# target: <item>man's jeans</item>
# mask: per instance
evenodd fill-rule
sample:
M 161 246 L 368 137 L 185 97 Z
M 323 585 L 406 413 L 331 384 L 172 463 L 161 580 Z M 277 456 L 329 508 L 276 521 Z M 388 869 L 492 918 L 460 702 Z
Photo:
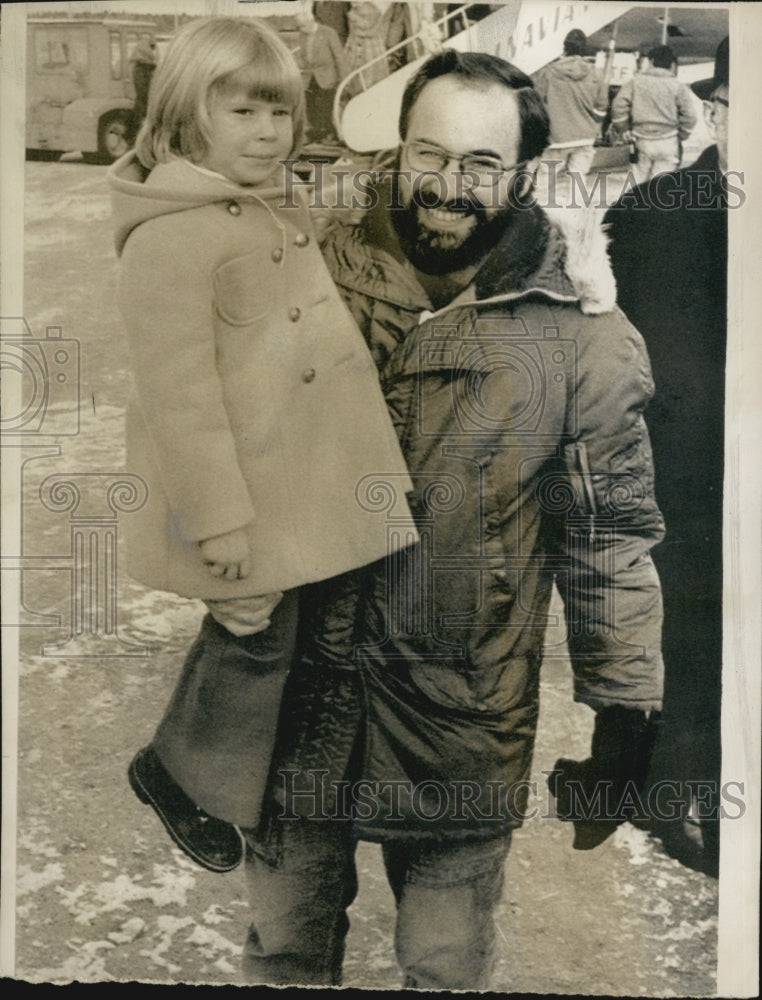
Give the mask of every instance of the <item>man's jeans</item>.
M 680 145 L 677 136 L 669 138 L 660 138 L 650 139 L 638 137 L 636 141 L 637 149 L 637 161 L 633 166 L 633 174 L 638 185 L 644 183 L 653 176 L 658 174 L 678 170 L 680 163 Z
M 340 985 L 346 933 L 349 926 L 346 910 L 356 896 L 355 842 L 349 822 L 285 822 L 279 824 L 281 832 L 277 849 L 257 841 L 252 832 L 247 833 L 246 872 L 252 918 L 243 958 L 244 975 L 250 984 Z M 407 988 L 488 989 L 495 956 L 494 910 L 500 900 L 510 834 L 486 841 L 392 840 L 383 847 L 384 864 L 397 904 L 395 951 Z

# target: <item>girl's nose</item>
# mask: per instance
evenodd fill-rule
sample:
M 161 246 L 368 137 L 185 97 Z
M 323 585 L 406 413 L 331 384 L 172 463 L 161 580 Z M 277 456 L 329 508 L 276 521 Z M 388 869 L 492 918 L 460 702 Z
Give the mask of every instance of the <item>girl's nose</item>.
M 275 125 L 275 121 L 272 112 L 268 109 L 261 112 L 255 119 L 255 130 L 258 138 L 267 139 L 272 139 L 277 137 L 277 131 Z

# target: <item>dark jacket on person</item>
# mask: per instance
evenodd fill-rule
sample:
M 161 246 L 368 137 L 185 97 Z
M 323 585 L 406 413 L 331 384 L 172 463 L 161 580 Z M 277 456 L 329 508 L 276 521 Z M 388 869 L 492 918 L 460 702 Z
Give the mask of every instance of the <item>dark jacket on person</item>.
M 594 707 L 616 704 L 646 710 L 659 707 L 661 698 L 660 591 L 648 550 L 662 536 L 662 519 L 654 501 L 650 449 L 643 413 L 653 389 L 642 338 L 614 306 L 602 234 L 595 229 L 586 249 L 570 248 L 559 230 L 539 208 L 520 212 L 466 289 L 445 309 L 435 310 L 400 249 L 386 211 L 390 191 L 382 190 L 380 204 L 356 225 L 339 223 L 328 231 L 323 249 L 331 274 L 370 346 L 415 488 L 408 498 L 422 539 L 406 556 L 376 564 L 355 578 L 364 591 L 357 625 L 343 631 L 334 615 L 306 669 L 295 671 L 284 707 L 284 737 L 275 768 L 289 771 L 289 789 L 307 792 L 285 808 L 305 815 L 314 805 L 312 768 L 325 768 L 326 788 L 334 778 L 361 777 L 362 804 L 354 817 L 361 836 L 382 839 L 399 835 L 493 835 L 521 822 L 538 715 L 539 672 L 554 576 L 565 598 L 577 700 Z M 391 532 L 405 530 L 395 514 L 400 492 L 391 479 L 383 489 L 360 500 L 386 506 Z M 568 273 L 587 291 L 583 302 Z M 388 801 L 391 788 L 400 798 L 393 808 Z
M 722 556 L 727 275 L 728 204 L 738 204 L 739 190 L 732 190 L 720 171 L 716 145 L 708 147 L 689 168 L 656 177 L 622 197 L 606 214 L 620 306 L 644 336 L 653 365 L 656 391 L 649 413 L 656 479 L 656 495 L 666 521 L 666 537 L 653 554 L 662 581 L 665 609 L 663 643 L 665 666 L 665 747 L 656 746 L 653 780 L 709 780 L 720 784 L 720 703 L 722 663 Z
M 617 284 L 619 305 L 645 338 L 655 377 L 656 393 L 648 413 L 657 477 L 657 495 L 673 543 L 678 535 L 703 533 L 696 520 L 703 523 L 710 509 L 715 517 L 721 512 L 724 428 L 724 383 L 727 293 L 727 190 L 718 167 L 717 146 L 710 146 L 689 168 L 659 176 L 625 195 L 605 216 L 611 240 L 609 251 Z

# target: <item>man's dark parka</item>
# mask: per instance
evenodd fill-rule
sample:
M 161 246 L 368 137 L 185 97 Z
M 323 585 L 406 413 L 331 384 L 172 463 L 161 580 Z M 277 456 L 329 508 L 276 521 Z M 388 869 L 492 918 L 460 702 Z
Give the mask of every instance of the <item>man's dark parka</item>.
M 649 549 L 662 537 L 662 518 L 654 500 L 650 445 L 643 414 L 654 388 L 642 338 L 614 305 L 612 281 L 601 230 L 585 213 L 573 213 L 576 246 L 570 247 L 559 228 L 538 208 L 520 210 L 469 286 L 448 306 L 436 312 L 400 248 L 388 215 L 389 189 L 381 187 L 377 204 L 356 224 L 338 222 L 327 231 L 323 249 L 330 272 L 369 344 L 415 487 L 409 500 L 422 541 L 404 555 L 382 561 L 359 576 L 363 610 L 352 633 L 329 627 L 307 666 L 294 671 L 284 707 L 284 735 L 276 764 L 289 772 L 276 793 L 288 812 L 311 814 L 316 767 L 325 779 L 355 779 L 355 820 L 361 835 L 375 840 L 401 835 L 495 835 L 521 822 L 537 721 L 539 673 L 554 577 L 565 602 L 576 699 L 593 707 L 621 705 L 646 711 L 660 707 L 662 676 L 660 648 L 661 596 Z M 387 505 L 390 532 L 405 530 L 396 518 L 398 487 L 390 481 L 362 501 Z M 318 804 L 333 809 L 333 791 Z

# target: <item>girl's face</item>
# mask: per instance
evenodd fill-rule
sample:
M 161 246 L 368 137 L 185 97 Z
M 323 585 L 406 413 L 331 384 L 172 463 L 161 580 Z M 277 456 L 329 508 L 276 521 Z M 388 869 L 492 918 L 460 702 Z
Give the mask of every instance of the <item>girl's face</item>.
M 265 184 L 272 179 L 279 168 L 279 162 L 289 156 L 293 145 L 293 129 L 291 106 L 250 97 L 245 87 L 235 87 L 211 96 L 209 110 L 209 147 L 203 156 L 195 161 L 200 166 L 217 172 L 240 185 L 256 187 Z

